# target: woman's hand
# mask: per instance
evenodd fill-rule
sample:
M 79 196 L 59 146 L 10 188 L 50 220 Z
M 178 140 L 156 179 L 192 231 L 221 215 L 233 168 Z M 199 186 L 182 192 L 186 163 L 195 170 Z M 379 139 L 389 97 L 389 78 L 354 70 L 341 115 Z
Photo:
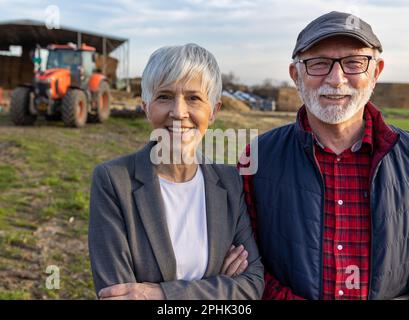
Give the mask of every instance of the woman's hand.
M 129 283 L 113 285 L 105 288 L 99 291 L 98 295 L 100 300 L 165 300 L 166 298 L 159 284 L 146 282 L 141 283 Z
M 236 247 L 232 245 L 227 254 L 222 265 L 221 274 L 224 274 L 233 277 L 237 276 L 244 272 L 248 265 L 247 256 L 248 258 L 248 252 L 245 250 L 243 245 Z
M 166 298 L 159 284 L 146 282 L 141 283 L 129 283 L 113 285 L 100 290 L 98 294 L 100 300 L 165 300 Z M 225 258 L 222 266 L 221 273 L 231 277 L 237 276 L 244 272 L 248 265 L 247 258 L 248 254 L 243 245 L 236 247 L 232 245 Z

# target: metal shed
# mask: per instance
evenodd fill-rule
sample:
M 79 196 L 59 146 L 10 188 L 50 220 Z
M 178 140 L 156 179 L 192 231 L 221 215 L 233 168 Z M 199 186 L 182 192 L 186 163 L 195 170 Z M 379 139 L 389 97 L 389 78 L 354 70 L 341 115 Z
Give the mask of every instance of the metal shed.
M 62 26 L 57 29 L 51 29 L 46 26 L 44 22 L 32 20 L 16 20 L 0 22 L 0 50 L 8 51 L 11 46 L 22 46 L 22 53 L 21 57 L 16 57 L 4 55 L 0 57 L 0 87 L 10 89 L 19 83 L 30 81 L 33 74 L 33 64 L 31 60 L 30 51 L 38 46 L 45 47 L 49 44 L 66 44 L 70 42 L 80 45 L 83 43 L 95 47 L 97 52 L 104 57 L 115 51 L 121 63 L 121 71 L 124 77 L 128 77 L 129 55 L 129 39 L 118 37 Z

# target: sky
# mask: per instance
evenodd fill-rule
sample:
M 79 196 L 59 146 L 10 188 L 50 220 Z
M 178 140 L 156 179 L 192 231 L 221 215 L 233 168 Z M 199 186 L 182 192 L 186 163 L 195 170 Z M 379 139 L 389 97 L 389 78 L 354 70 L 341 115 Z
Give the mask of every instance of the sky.
M 311 21 L 320 15 L 334 10 L 352 13 L 369 23 L 380 40 L 384 49 L 385 69 L 379 80 L 383 82 L 409 82 L 409 0 L 313 0 L 140 0 L 82 0 L 58 1 L 0 0 L 0 22 L 18 19 L 31 19 L 46 21 L 47 6 L 54 5 L 59 8 L 60 25 L 100 33 L 127 38 L 130 40 L 130 76 L 140 76 L 151 53 L 160 46 L 190 43 L 196 43 L 204 47 L 214 54 L 223 73 L 233 72 L 241 82 L 250 85 L 262 83 L 266 79 L 270 79 L 274 83 L 291 82 L 288 72 L 288 66 L 298 33 Z

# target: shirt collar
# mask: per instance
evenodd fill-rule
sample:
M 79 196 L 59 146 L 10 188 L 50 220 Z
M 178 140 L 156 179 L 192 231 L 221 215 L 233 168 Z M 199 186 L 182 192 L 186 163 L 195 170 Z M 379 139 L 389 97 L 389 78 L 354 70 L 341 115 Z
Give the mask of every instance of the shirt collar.
M 356 152 L 360 150 L 363 145 L 368 145 L 370 152 L 374 151 L 373 150 L 373 120 L 370 113 L 367 109 L 367 106 L 364 107 L 364 113 L 365 125 L 364 132 L 362 138 L 352 145 L 351 150 L 352 152 Z M 307 132 L 312 133 L 315 142 L 321 149 L 325 149 L 325 146 L 321 143 L 313 132 L 309 123 L 306 108 L 304 104 L 299 112 L 299 119 L 302 129 Z

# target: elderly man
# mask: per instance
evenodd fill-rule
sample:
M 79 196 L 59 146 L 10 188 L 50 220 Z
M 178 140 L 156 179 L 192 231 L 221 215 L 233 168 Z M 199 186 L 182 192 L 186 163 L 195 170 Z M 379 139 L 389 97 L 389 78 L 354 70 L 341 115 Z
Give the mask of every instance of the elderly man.
M 366 22 L 347 13 L 331 12 L 312 21 L 298 36 L 289 70 L 304 103 L 298 112 L 296 123 L 274 129 L 258 138 L 258 172 L 243 179 L 246 197 L 266 271 L 264 299 L 391 299 L 409 293 L 409 134 L 402 130 L 386 125 L 380 112 L 369 100 L 378 78 L 384 66 L 381 43 Z

